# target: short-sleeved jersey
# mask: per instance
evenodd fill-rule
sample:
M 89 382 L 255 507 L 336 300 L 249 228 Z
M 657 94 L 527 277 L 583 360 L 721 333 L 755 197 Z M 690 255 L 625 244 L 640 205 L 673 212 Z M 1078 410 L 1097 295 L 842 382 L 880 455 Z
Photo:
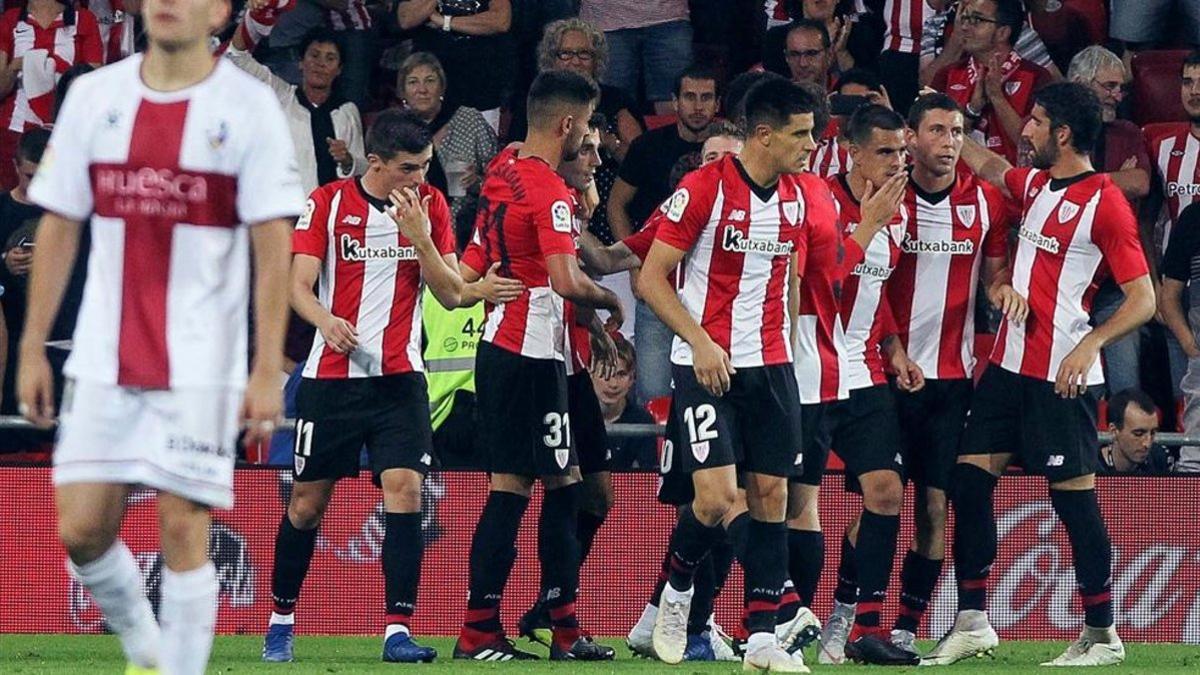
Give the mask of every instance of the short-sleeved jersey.
M 1029 302 L 1029 315 L 1022 324 L 1002 322 L 990 361 L 1009 371 L 1042 380 L 1055 381 L 1061 362 L 1089 331 L 1090 301 L 1099 281 L 1110 274 L 1116 283 L 1123 284 L 1149 273 L 1138 234 L 1137 222 L 1125 197 L 1108 175 L 1091 173 L 1060 181 L 1051 179 L 1048 171 L 1023 168 L 1006 171 L 1005 182 L 1022 214 L 1013 271 L 1013 288 Z M 1105 380 L 1099 359 L 1086 376 L 1088 385 L 1101 384 Z
M 421 354 L 422 277 L 415 248 L 387 213 L 388 203 L 367 194 L 359 178 L 348 178 L 319 187 L 309 197 L 306 213 L 297 223 L 293 237 L 293 253 L 315 257 L 322 262 L 318 285 L 318 301 L 334 315 L 351 323 L 358 332 L 358 347 L 350 353 L 337 353 L 317 330 L 302 376 L 317 379 L 344 379 L 382 376 L 424 370 Z M 453 222 L 444 194 L 424 183 L 417 188 L 422 198 L 429 196 L 430 235 L 440 255 L 454 253 Z
M 916 55 L 920 52 L 922 29 L 926 16 L 932 16 L 935 10 L 928 6 L 926 0 L 886 0 L 883 12 L 883 17 L 886 23 L 886 32 L 884 38 L 884 50 Z
M 1031 113 L 1033 105 L 1033 92 L 1052 80 L 1049 72 L 1037 64 L 1018 56 L 1015 50 L 1002 65 L 1004 97 L 1022 119 Z M 976 86 L 984 86 L 982 79 L 982 67 L 975 62 L 973 57 L 967 56 L 958 62 L 947 66 L 938 73 L 931 84 L 932 88 L 946 93 L 960 105 L 965 107 L 971 99 Z M 987 106 L 972 135 L 989 149 L 1006 157 L 1009 162 L 1015 164 L 1017 160 L 1017 143 L 1008 137 L 993 106 Z
M 754 367 L 792 362 L 791 323 L 787 305 L 789 261 L 803 243 L 804 205 L 794 176 L 784 174 L 770 191 L 754 185 L 735 157 L 722 158 L 686 175 L 677 189 L 647 221 L 657 226 L 656 240 L 686 252 L 679 298 L 693 319 L 729 354 L 733 367 Z M 673 364 L 692 365 L 691 345 L 677 336 L 674 340 L 671 357 Z
M 590 333 L 586 325 L 581 324 L 578 320 L 579 308 L 573 303 L 569 301 L 564 301 L 566 323 L 569 354 L 566 360 L 566 369 L 568 375 L 587 371 L 590 366 L 592 353 L 590 339 Z M 580 215 L 580 195 L 574 188 L 568 187 L 571 196 L 572 216 L 572 235 L 575 242 L 577 255 L 580 245 L 580 238 L 586 225 Z
M 827 180 L 839 210 L 846 255 L 860 260 L 851 269 L 843 282 L 841 297 L 841 318 L 844 326 L 848 360 L 848 387 L 851 391 L 887 383 L 880 345 L 883 338 L 895 331 L 884 288 L 898 263 L 907 229 L 907 212 L 902 208 L 892 222 L 877 233 L 864 252 L 850 237 L 861 221 L 861 205 L 854 197 L 847 182 L 846 173 Z
M 292 145 L 282 111 L 269 89 L 222 59 L 206 79 L 184 90 L 166 93 L 148 89 L 140 78 L 141 55 L 77 78 L 71 89 L 29 193 L 34 203 L 74 221 L 91 217 L 91 246 L 86 283 L 66 374 L 77 379 L 138 388 L 163 389 L 188 386 L 243 386 L 247 372 L 247 324 L 250 281 L 249 234 L 244 224 L 300 215 L 304 204 Z
M 516 354 L 537 359 L 566 360 L 566 347 L 564 301 L 550 286 L 547 258 L 552 255 L 577 255 L 572 197 L 562 178 L 541 159 L 509 153 L 490 163 L 483 183 L 472 244 L 464 254 L 464 262 L 479 274 L 485 273 L 494 262 L 499 262 L 501 275 L 523 282 L 525 289 L 517 299 L 501 305 L 489 305 L 483 340 Z
M 1169 242 L 1172 228 L 1178 224 L 1180 215 L 1184 209 L 1200 197 L 1200 139 L 1193 135 L 1188 124 L 1182 123 L 1177 131 L 1149 139 L 1150 156 L 1154 162 L 1165 200 L 1163 208 L 1167 217 L 1161 239 L 1163 251 Z
M 0 110 L 0 117 L 10 131 L 23 132 L 30 128 L 46 125 L 53 121 L 55 89 L 59 76 L 73 65 L 88 63 L 103 64 L 103 45 L 96 17 L 87 9 L 71 7 L 69 2 L 67 9 L 54 19 L 49 26 L 43 27 L 28 14 L 28 9 L 16 6 L 0 15 L 0 50 L 6 54 L 10 63 L 17 57 L 27 62 L 22 68 L 29 76 L 18 79 L 13 96 L 8 96 Z
M 966 169 L 959 171 L 956 181 L 947 191 L 936 194 L 925 193 L 910 179 L 902 206 L 907 212 L 907 229 L 900 259 L 886 286 L 889 304 L 896 323 L 897 333 L 910 358 L 920 366 L 927 379 L 964 379 L 972 376 L 974 366 L 975 302 L 981 261 L 985 257 L 1003 257 L 1007 255 L 1008 216 L 1004 196 Z
M 812 174 L 800 174 L 795 177 L 800 189 L 805 208 L 804 234 L 806 239 L 805 253 L 800 262 L 800 307 L 796 336 L 795 370 L 802 404 L 815 404 L 848 398 L 848 359 L 845 333 L 840 314 L 842 239 L 836 204 L 825 181 Z

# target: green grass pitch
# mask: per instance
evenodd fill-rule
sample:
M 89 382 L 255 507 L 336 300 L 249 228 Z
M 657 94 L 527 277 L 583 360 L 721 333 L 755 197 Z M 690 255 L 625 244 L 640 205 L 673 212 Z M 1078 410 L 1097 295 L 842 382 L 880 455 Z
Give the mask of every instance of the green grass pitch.
M 738 663 L 668 665 L 632 658 L 620 639 L 604 640 L 618 649 L 618 660 L 611 663 L 589 664 L 537 662 L 531 663 L 479 664 L 449 659 L 453 646 L 452 638 L 434 638 L 421 641 L 436 647 L 441 655 L 433 665 L 407 666 L 379 662 L 381 642 L 378 638 L 299 636 L 296 642 L 297 662 L 290 664 L 263 664 L 259 659 L 262 638 L 255 636 L 218 636 L 209 673 L 272 673 L 277 675 L 347 673 L 384 673 L 412 667 L 423 673 L 593 673 L 676 673 L 680 675 L 742 672 Z M 44 635 L 0 635 L 0 674 L 37 674 L 80 673 L 89 668 L 89 675 L 123 672 L 124 662 L 114 636 Z M 1169 644 L 1126 644 L 1128 659 L 1122 666 L 1101 669 L 1105 673 L 1200 673 L 1200 646 Z M 1002 642 L 994 659 L 982 658 L 952 666 L 947 672 L 970 674 L 1047 672 L 1036 665 L 1059 654 L 1065 645 L 1051 642 Z M 811 649 L 808 656 L 813 672 L 859 671 L 859 666 L 819 666 Z M 545 655 L 545 650 L 535 647 L 530 650 Z

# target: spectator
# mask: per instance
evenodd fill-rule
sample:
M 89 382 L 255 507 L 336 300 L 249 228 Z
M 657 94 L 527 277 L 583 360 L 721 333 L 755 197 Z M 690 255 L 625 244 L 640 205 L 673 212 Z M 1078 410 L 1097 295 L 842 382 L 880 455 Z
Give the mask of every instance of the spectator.
M 963 40 L 962 23 L 957 17 L 968 14 L 972 0 L 927 0 L 935 11 L 931 16 L 927 14 L 923 24 L 921 37 L 920 82 L 923 86 L 928 86 L 936 75 L 944 68 L 959 61 L 963 56 Z M 1036 31 L 1024 26 L 1013 48 L 1023 59 L 1043 67 L 1056 79 L 1061 78 L 1061 72 L 1052 59 L 1046 46 Z
M 96 17 L 88 10 L 51 0 L 28 0 L 20 6 L 5 11 L 0 18 L 0 96 L 3 100 L 0 116 L 4 131 L 0 135 L 0 189 L 12 189 L 18 182 L 12 167 L 18 141 L 25 131 L 50 124 L 54 110 L 55 86 L 61 73 L 72 65 L 84 63 L 97 67 L 103 62 L 103 49 Z
M 1045 69 L 1022 58 L 1013 48 L 1023 29 L 1025 18 L 1020 0 L 976 0 L 964 7 L 957 32 L 961 32 L 964 58 L 944 68 L 933 78 L 932 87 L 949 95 L 964 108 L 975 139 L 987 148 L 1004 156 L 1012 164 L 1017 164 L 1017 149 L 1024 120 L 1033 107 L 1033 92 L 1053 79 Z
M 831 38 L 824 24 L 809 20 L 802 20 L 792 24 L 786 32 L 783 54 L 786 62 L 786 70 L 783 74 L 788 76 L 795 82 L 810 82 L 819 86 L 826 90 L 832 90 L 834 82 L 832 68 L 834 60 L 831 51 Z
M 1166 326 L 1186 357 L 1186 367 L 1183 374 L 1172 382 L 1183 394 L 1185 408 L 1183 418 L 1184 432 L 1189 436 L 1200 435 L 1200 328 L 1200 262 L 1200 203 L 1194 203 L 1184 208 L 1177 225 L 1173 230 L 1162 263 L 1162 279 L 1158 299 L 1158 309 Z M 1178 470 L 1193 472 L 1200 471 L 1200 447 L 1185 447 L 1181 449 Z M 1197 284 L 1197 289 L 1191 289 L 1192 282 Z M 1174 363 L 1171 377 L 1176 376 Z
M 631 400 L 631 390 L 635 381 L 636 361 L 634 347 L 619 333 L 612 337 L 616 347 L 617 363 L 614 371 L 606 377 L 597 367 L 592 369 L 592 380 L 606 424 L 653 424 L 655 421 L 648 411 Z M 658 465 L 655 438 L 648 436 L 621 436 L 609 435 L 609 450 L 611 457 L 611 468 L 616 471 L 636 469 L 654 469 Z
M 599 200 L 588 227 L 598 237 L 607 244 L 615 241 L 605 213 L 608 199 L 618 174 L 618 169 L 633 141 L 643 133 L 642 123 L 634 102 L 618 87 L 600 83 L 601 96 L 596 110 L 604 115 L 606 121 L 601 133 L 601 167 L 596 171 L 595 180 Z M 605 35 L 589 23 L 576 17 L 553 22 L 547 26 L 537 50 L 539 72 L 560 69 L 573 71 L 599 82 L 603 80 L 608 61 L 608 49 Z M 515 107 L 510 136 L 516 138 L 523 137 L 525 127 L 524 100 L 521 96 L 519 106 Z
M 434 159 L 426 179 L 449 198 L 451 211 L 454 217 L 456 234 L 468 233 L 474 222 L 481 182 L 485 168 L 498 151 L 497 134 L 477 109 L 445 100 L 446 74 L 436 57 L 426 52 L 416 52 L 404 60 L 398 73 L 397 90 L 401 94 L 403 105 L 429 124 L 434 139 Z
M 1093 43 L 1088 28 L 1088 19 L 1083 10 L 1069 3 L 1064 4 L 1061 0 L 1024 0 L 1028 11 L 1028 30 L 1024 32 L 1037 36 L 1043 43 L 1054 66 L 1061 72 L 1067 70 L 1072 57 Z
M 1138 389 L 1126 389 L 1113 396 L 1108 403 L 1108 430 L 1113 436 L 1112 443 L 1100 448 L 1100 474 L 1113 475 L 1163 476 L 1171 471 L 1169 455 L 1165 449 L 1154 441 L 1159 425 L 1157 408 L 1149 395 Z
M 875 13 L 859 10 L 855 0 L 805 0 L 797 3 L 799 11 L 793 24 L 769 29 L 763 41 L 763 66 L 768 70 L 786 76 L 793 65 L 784 59 L 788 51 L 795 50 L 788 42 L 792 27 L 801 22 L 824 26 L 829 70 L 836 80 L 837 74 L 855 67 L 873 69 L 877 67 L 886 27 L 882 19 Z
M 396 11 L 400 27 L 405 30 L 415 30 L 414 51 L 426 51 L 435 55 L 445 69 L 447 86 L 446 96 L 450 101 L 479 110 L 495 131 L 499 131 L 500 109 L 515 78 L 515 52 L 511 35 L 512 9 L 510 0 L 398 0 Z
M 883 43 L 883 51 L 879 58 L 880 73 L 885 77 L 891 91 L 896 95 L 898 103 L 897 111 L 903 116 L 907 117 L 909 106 L 918 96 L 922 32 L 925 21 L 935 14 L 945 9 L 951 0 L 919 0 L 908 2 L 901 0 L 887 0 L 882 11 L 886 27 Z
M 1194 46 L 1200 46 L 1200 4 L 1194 0 L 1112 0 L 1111 5 L 1110 37 L 1124 42 L 1135 48 L 1152 47 L 1170 38 L 1183 25 L 1185 38 Z
M 891 101 L 878 76 L 869 71 L 856 68 L 843 74 L 831 99 L 831 116 L 817 147 L 810 155 L 810 171 L 820 176 L 827 178 L 849 171 L 853 164 L 848 148 L 848 143 L 841 135 L 841 126 L 857 108 L 865 104 L 877 104 L 891 109 Z
M 357 106 L 335 94 L 334 83 L 342 71 L 341 50 L 336 36 L 328 29 L 315 29 L 308 34 L 301 45 L 300 70 L 303 80 L 300 86 L 291 85 L 255 60 L 247 48 L 251 46 L 243 30 L 236 33 L 225 55 L 241 69 L 271 86 L 288 119 L 303 189 L 309 193 L 320 185 L 353 175 L 361 175 L 368 168 L 363 146 L 362 124 Z
M 580 18 L 604 32 L 609 50 L 608 65 L 603 82 L 622 90 L 630 99 L 639 100 L 638 81 L 644 82 L 646 101 L 652 104 L 656 114 L 670 114 L 673 110 L 672 85 L 692 61 L 692 33 L 687 0 L 581 0 Z

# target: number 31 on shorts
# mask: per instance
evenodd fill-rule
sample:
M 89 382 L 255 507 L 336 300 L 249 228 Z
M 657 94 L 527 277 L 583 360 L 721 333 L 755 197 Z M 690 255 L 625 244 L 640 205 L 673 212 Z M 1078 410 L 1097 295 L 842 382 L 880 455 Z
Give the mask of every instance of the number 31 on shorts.
M 569 413 L 548 412 L 543 419 L 547 432 L 543 437 L 543 442 L 547 448 L 555 448 L 570 447 L 571 443 Z

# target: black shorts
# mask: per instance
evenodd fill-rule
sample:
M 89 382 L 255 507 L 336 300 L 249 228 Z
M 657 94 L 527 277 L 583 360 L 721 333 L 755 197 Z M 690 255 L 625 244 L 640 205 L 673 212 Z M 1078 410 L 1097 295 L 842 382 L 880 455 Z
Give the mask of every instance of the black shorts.
M 604 419 L 590 374 L 584 371 L 568 376 L 568 404 L 570 415 L 570 423 L 581 473 L 585 475 L 611 470 L 611 455 Z
M 1097 409 L 1100 387 L 1089 387 L 1083 395 L 1073 399 L 1064 399 L 1054 392 L 1054 383 L 1014 373 L 991 364 L 984 373 L 975 392 L 959 455 L 1012 453 L 1028 473 L 1044 476 L 1052 483 L 1095 473 L 1099 467 L 1099 445 L 1097 427 Z
M 331 480 L 355 476 L 359 473 L 361 452 L 365 447 L 376 486 L 384 470 L 406 468 L 425 474 L 433 462 L 432 436 L 426 380 L 423 373 L 411 372 L 386 376 L 330 380 L 305 378 L 300 383 L 296 397 L 297 424 L 295 438 L 293 475 L 297 482 Z
M 824 475 L 831 443 L 830 422 L 836 402 L 824 402 L 826 403 L 806 404 L 801 406 L 803 448 L 802 474 L 793 477 L 791 481 L 812 486 L 820 486 Z
M 680 441 L 675 448 L 675 458 L 687 473 L 702 469 L 735 465 L 742 471 L 785 477 L 799 474 L 802 469 L 802 443 L 799 395 L 793 367 L 791 363 L 758 367 L 740 368 L 732 378 L 731 388 L 724 396 L 716 397 L 699 385 L 691 366 L 672 365 L 674 385 L 673 414 L 677 417 Z
M 488 471 L 529 477 L 566 475 L 578 462 L 573 443 L 564 362 L 524 357 L 482 341 L 476 355 L 476 384 L 478 412 L 483 441 L 488 453 Z
M 454 393 L 454 401 L 450 412 L 439 427 L 433 431 L 433 443 L 436 466 L 442 469 L 467 470 L 486 470 L 487 460 L 481 436 L 482 431 L 478 419 L 478 413 L 475 392 L 460 390 Z
M 946 490 L 955 464 L 973 394 L 973 383 L 971 379 L 939 380 L 930 379 L 920 391 L 913 393 L 896 390 L 894 394 L 895 405 L 905 451 L 906 469 L 909 476 L 917 486 Z
M 884 384 L 850 391 L 849 399 L 836 403 L 829 416 L 832 442 L 832 448 L 844 462 L 846 469 L 846 486 L 849 491 L 860 492 L 857 477 L 873 471 L 891 470 L 904 477 L 903 449 L 891 385 Z
M 681 446 L 679 436 L 679 425 L 676 413 L 673 398 L 668 415 L 659 464 L 660 478 L 657 494 L 658 502 L 669 505 L 679 506 L 691 503 L 694 498 L 694 486 L 690 474 L 684 470 L 678 457 L 678 453 Z

